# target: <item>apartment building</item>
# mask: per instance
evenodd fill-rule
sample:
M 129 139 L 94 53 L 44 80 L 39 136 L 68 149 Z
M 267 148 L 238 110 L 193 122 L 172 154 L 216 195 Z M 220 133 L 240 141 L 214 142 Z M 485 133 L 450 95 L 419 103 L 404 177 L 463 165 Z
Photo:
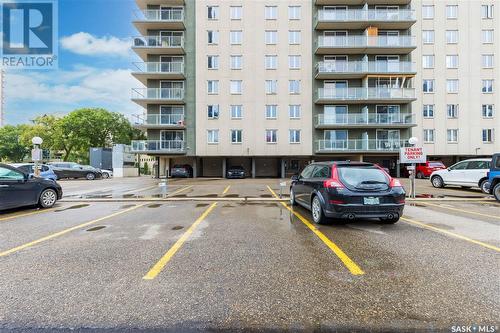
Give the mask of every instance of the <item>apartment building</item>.
M 414 0 L 413 5 L 418 19 L 415 27 L 418 46 L 415 56 L 417 63 L 416 87 L 418 100 L 413 106 L 419 123 L 413 134 L 421 139 L 428 154 L 433 158 L 444 160 L 448 164 L 464 158 L 479 156 L 487 156 L 500 151 L 500 118 L 498 111 L 500 104 L 499 84 L 500 78 L 499 62 L 500 52 L 500 2 L 495 0 Z

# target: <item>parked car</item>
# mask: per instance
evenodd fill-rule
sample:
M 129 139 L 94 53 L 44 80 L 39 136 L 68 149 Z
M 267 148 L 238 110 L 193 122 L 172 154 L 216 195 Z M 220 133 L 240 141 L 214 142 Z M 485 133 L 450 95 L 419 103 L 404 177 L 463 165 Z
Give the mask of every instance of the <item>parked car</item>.
M 500 201 L 500 153 L 493 154 L 490 170 L 488 173 L 488 185 L 489 193 L 493 195 L 497 201 Z
M 229 179 L 235 178 L 239 178 L 242 179 L 246 177 L 246 173 L 244 168 L 241 166 L 233 166 L 229 167 L 226 173 L 226 177 Z
M 57 180 L 57 176 L 54 171 L 52 167 L 53 166 L 43 164 L 39 165 L 40 173 L 39 177 L 46 179 L 52 180 L 55 181 Z M 13 166 L 21 170 L 21 171 L 30 175 L 34 175 L 34 169 L 35 165 L 33 164 L 28 163 L 24 164 L 17 163 L 15 164 L 11 164 L 11 166 Z
M 177 165 L 174 165 L 171 170 L 171 177 L 174 178 L 178 177 L 183 178 L 189 178 L 193 177 L 193 169 L 190 165 L 186 164 L 180 165 L 181 164 Z
M 470 159 L 459 162 L 445 169 L 434 171 L 429 178 L 433 186 L 437 188 L 441 188 L 448 185 L 454 185 L 466 188 L 478 187 L 483 190 L 483 189 L 487 183 L 487 172 L 490 170 L 491 158 L 480 158 L 478 159 Z
M 337 161 L 333 162 L 324 162 L 312 163 L 305 168 L 300 175 L 292 177 L 292 183 L 290 189 L 290 202 L 292 206 L 298 204 L 311 211 L 314 223 L 327 223 L 329 218 L 354 220 L 360 218 L 378 218 L 384 223 L 396 223 L 402 215 L 405 203 L 405 191 L 400 182 L 392 177 L 379 166 L 371 163 L 353 162 L 348 161 L 342 162 Z
M 62 187 L 54 181 L 36 177 L 24 172 L 17 168 L 4 164 L 0 164 L 0 210 L 9 209 L 26 206 L 37 205 L 43 208 L 49 208 L 55 205 L 56 201 L 62 198 Z
M 47 164 L 52 166 L 54 171 L 59 179 L 68 178 L 85 178 L 88 180 L 93 180 L 102 178 L 102 173 L 98 170 L 94 168 L 90 169 L 89 168 L 79 164 L 71 162 L 52 162 Z
M 106 179 L 113 177 L 113 171 L 110 170 L 100 169 L 103 178 Z
M 428 161 L 425 163 L 421 163 L 416 165 L 415 173 L 416 177 L 416 178 L 421 179 L 429 177 L 432 173 L 432 172 L 444 169 L 446 169 L 446 166 L 440 161 Z

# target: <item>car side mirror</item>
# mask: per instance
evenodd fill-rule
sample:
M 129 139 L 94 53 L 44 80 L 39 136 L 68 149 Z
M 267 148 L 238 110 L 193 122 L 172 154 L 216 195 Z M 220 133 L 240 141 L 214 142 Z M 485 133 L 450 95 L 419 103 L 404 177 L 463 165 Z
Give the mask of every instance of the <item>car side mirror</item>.
M 300 178 L 300 176 L 298 175 L 293 175 L 291 178 L 292 181 L 298 181 Z

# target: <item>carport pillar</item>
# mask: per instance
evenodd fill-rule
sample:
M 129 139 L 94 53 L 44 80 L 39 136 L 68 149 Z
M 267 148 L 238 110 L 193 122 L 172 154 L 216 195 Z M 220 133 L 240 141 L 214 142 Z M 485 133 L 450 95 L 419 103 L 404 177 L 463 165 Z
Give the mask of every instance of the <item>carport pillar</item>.
M 283 180 L 286 176 L 285 171 L 285 167 L 286 163 L 285 159 L 282 158 L 281 161 L 281 169 L 280 167 L 281 173 L 281 177 Z
M 251 163 L 251 172 L 252 178 L 256 178 L 256 163 L 255 158 L 252 158 Z
M 198 158 L 194 157 L 193 162 L 193 177 L 196 178 L 198 177 L 197 164 L 197 159 Z
M 223 158 L 222 163 L 222 178 L 225 178 L 226 176 L 227 160 L 227 158 Z

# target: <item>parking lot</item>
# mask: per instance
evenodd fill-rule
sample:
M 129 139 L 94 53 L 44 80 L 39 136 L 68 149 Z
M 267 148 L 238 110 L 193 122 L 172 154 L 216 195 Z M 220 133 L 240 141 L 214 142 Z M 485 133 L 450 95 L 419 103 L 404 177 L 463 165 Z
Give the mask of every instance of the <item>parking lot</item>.
M 426 179 L 418 182 L 419 199 L 407 202 L 404 217 L 395 225 L 385 225 L 372 221 L 356 221 L 348 224 L 314 225 L 309 212 L 301 208 L 291 208 L 286 200 L 279 201 L 280 181 L 276 179 L 247 179 L 243 180 L 201 179 L 169 180 L 163 187 L 154 179 L 144 177 L 95 181 L 61 181 L 65 195 L 54 209 L 40 210 L 30 208 L 4 212 L 0 220 L 0 331 L 42 331 L 49 328 L 121 332 L 140 330 L 146 331 L 255 330 L 330 331 L 371 327 L 375 330 L 399 331 L 418 328 L 422 331 L 449 331 L 456 325 L 488 325 L 498 330 L 499 299 L 500 204 L 478 191 L 448 188 L 435 190 Z M 285 200 L 288 193 L 287 185 L 282 192 Z

